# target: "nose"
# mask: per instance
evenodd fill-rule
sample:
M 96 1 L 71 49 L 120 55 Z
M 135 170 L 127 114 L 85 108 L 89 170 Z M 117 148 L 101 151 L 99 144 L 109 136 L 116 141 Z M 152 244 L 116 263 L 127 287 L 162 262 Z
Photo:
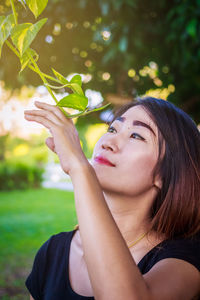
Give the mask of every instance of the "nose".
M 117 152 L 119 149 L 117 144 L 114 140 L 110 139 L 109 140 L 103 141 L 102 146 L 101 144 L 102 149 L 114 152 Z

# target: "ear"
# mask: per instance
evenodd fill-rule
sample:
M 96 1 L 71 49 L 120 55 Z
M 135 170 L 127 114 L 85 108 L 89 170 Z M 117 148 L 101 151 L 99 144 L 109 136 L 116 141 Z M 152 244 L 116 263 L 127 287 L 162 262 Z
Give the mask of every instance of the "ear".
M 160 177 L 158 176 L 157 175 L 154 181 L 154 186 L 160 190 L 161 190 L 163 182 L 162 181 Z

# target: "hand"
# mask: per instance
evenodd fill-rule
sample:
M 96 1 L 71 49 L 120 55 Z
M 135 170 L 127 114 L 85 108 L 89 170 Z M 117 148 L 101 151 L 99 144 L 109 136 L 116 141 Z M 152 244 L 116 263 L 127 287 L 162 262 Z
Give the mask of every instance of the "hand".
M 78 133 L 74 125 L 72 120 L 65 117 L 65 116 L 59 108 L 59 107 L 41 102 L 36 101 L 35 104 L 41 110 L 25 110 L 24 112 L 26 120 L 30 121 L 34 121 L 43 125 L 48 129 L 53 136 L 46 139 L 46 145 L 53 151 L 58 155 L 62 169 L 68 174 L 72 173 L 74 169 L 78 169 L 80 165 L 84 163 L 89 164 L 81 148 L 80 142 L 79 138 Z

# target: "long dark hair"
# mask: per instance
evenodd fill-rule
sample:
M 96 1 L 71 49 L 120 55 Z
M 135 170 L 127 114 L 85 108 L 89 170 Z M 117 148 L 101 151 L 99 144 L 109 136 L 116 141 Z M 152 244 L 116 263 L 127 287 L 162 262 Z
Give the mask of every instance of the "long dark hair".
M 159 191 L 152 208 L 151 215 L 151 229 L 160 234 L 164 233 L 167 238 L 182 237 L 190 237 L 200 232 L 200 133 L 194 121 L 183 111 L 168 101 L 151 97 L 138 98 L 138 99 L 121 107 L 115 114 L 112 122 L 130 108 L 138 105 L 142 106 L 149 115 L 158 128 L 159 153 L 159 157 L 153 173 L 153 175 L 159 174 L 162 180 L 162 187 Z M 164 144 L 164 156 L 162 152 Z

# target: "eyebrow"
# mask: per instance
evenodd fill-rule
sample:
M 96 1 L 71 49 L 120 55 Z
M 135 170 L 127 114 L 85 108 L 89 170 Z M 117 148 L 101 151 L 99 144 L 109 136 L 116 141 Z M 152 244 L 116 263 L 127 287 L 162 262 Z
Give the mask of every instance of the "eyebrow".
M 134 120 L 132 124 L 134 126 L 141 126 L 146 128 L 150 130 L 154 135 L 155 137 L 156 135 L 152 128 L 147 124 L 143 122 L 138 120 Z M 127 119 L 124 117 L 120 117 L 122 116 L 118 117 L 114 120 L 117 120 L 121 122 L 123 122 Z

